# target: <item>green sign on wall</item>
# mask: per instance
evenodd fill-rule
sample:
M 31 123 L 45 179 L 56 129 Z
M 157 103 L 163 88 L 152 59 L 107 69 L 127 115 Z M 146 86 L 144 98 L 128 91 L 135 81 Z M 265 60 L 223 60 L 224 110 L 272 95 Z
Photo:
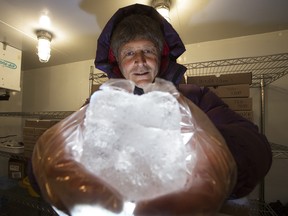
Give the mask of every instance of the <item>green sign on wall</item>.
M 12 69 L 16 69 L 17 67 L 17 65 L 15 63 L 7 61 L 8 60 L 0 59 L 0 65 L 4 65 L 2 66 Z

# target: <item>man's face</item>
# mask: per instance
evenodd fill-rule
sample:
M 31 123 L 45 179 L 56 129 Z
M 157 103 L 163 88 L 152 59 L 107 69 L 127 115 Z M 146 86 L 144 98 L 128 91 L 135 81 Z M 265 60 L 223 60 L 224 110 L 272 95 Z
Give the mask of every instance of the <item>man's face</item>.
M 151 41 L 143 39 L 138 40 L 134 40 L 127 43 L 120 47 L 119 52 L 119 56 L 118 61 L 119 67 L 124 77 L 129 80 L 135 82 L 136 86 L 141 87 L 149 83 L 153 82 L 158 72 L 159 68 L 160 60 L 158 52 L 156 47 Z

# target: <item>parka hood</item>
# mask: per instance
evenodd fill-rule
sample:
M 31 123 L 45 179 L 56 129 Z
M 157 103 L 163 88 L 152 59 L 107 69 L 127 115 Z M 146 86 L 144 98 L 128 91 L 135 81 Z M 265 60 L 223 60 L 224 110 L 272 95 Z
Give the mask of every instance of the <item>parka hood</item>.
M 152 7 L 140 4 L 135 4 L 126 7 L 120 8 L 110 19 L 107 23 L 98 39 L 97 44 L 96 58 L 94 62 L 96 68 L 103 71 L 107 74 L 109 78 L 124 78 L 120 72 L 116 59 L 113 54 L 110 47 L 110 43 L 113 31 L 117 25 L 121 20 L 127 16 L 134 14 L 141 14 L 146 15 L 152 18 L 160 23 L 161 29 L 163 33 L 165 41 L 164 48 L 162 53 L 160 70 L 158 74 L 158 77 L 171 81 L 175 84 L 178 84 L 181 80 L 187 68 L 177 63 L 176 60 L 181 54 L 185 52 L 185 47 L 183 43 L 178 34 L 169 22 L 167 21 Z

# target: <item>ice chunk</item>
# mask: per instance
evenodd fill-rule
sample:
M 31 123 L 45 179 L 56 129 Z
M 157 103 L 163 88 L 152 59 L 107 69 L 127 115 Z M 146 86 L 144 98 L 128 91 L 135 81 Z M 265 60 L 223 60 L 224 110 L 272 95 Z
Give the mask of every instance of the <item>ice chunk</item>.
M 180 126 L 181 116 L 178 101 L 169 93 L 157 91 L 150 92 L 140 96 L 121 91 L 109 89 L 95 92 L 91 98 L 90 103 L 87 109 L 84 124 L 84 142 L 82 155 L 80 161 L 88 170 L 104 180 L 115 188 L 129 201 L 137 201 L 151 198 L 171 192 L 182 188 L 186 181 L 187 177 L 185 159 L 187 155 L 187 151 L 182 139 Z

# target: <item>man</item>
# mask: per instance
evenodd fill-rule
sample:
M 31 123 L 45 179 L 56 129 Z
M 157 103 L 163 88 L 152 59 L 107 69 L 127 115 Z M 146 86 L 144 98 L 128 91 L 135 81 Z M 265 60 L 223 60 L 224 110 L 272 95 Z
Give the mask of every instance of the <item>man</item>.
M 110 78 L 120 78 L 124 77 L 142 85 L 142 82 L 154 81 L 151 77 L 156 76 L 170 81 L 177 85 L 179 84 L 186 69 L 181 65 L 178 64 L 174 61 L 186 50 L 178 34 L 166 20 L 157 16 L 152 8 L 141 5 L 133 5 L 119 10 L 110 20 L 107 24 L 99 38 L 95 64 L 97 68 L 107 73 Z M 196 86 L 180 85 L 178 90 L 189 99 L 204 111 L 224 137 L 230 150 L 234 157 L 238 166 L 238 181 L 231 195 L 233 197 L 243 197 L 250 193 L 269 170 L 271 163 L 271 152 L 269 144 L 264 136 L 259 133 L 257 128 L 254 124 L 238 115 L 227 107 L 222 101 L 206 88 L 200 88 Z M 152 68 L 151 72 L 146 74 L 133 72 L 135 70 L 132 65 L 131 60 L 131 55 L 125 56 L 132 47 L 135 49 L 135 54 L 132 49 L 133 56 L 140 57 L 141 52 L 136 52 L 139 47 L 143 46 L 141 50 L 145 51 L 145 46 L 150 46 L 141 41 L 145 38 L 150 38 L 148 44 L 152 43 L 157 47 L 160 52 L 160 60 L 157 61 L 157 53 L 154 57 L 151 65 L 151 58 L 146 58 L 143 52 L 138 61 L 146 61 L 146 67 Z M 121 20 L 130 14 L 142 14 L 146 15 L 160 23 L 160 28 L 151 27 L 150 22 L 145 28 L 142 19 L 136 21 L 133 17 L 121 26 Z M 155 33 L 155 39 L 151 39 L 151 34 L 147 34 L 147 31 Z M 157 65 L 161 65 L 159 71 L 157 71 Z M 164 37 L 164 42 L 157 41 Z M 130 61 L 130 66 L 126 64 Z M 153 47 L 151 53 L 154 53 Z M 158 33 L 161 28 L 162 32 Z
M 227 107 L 220 99 L 207 89 L 196 86 L 178 86 L 185 72 L 186 68 L 175 61 L 186 50 L 179 36 L 172 26 L 152 8 L 147 6 L 136 4 L 118 10 L 108 22 L 99 38 L 95 62 L 97 68 L 107 73 L 109 78 L 122 78 L 133 81 L 136 85 L 134 93 L 142 95 L 146 86 L 154 82 L 156 77 L 170 81 L 176 86 L 181 94 L 179 102 L 187 103 L 196 122 L 202 129 L 200 137 L 207 141 L 198 146 L 203 155 L 199 152 L 195 173 L 191 177 L 183 190 L 150 200 L 136 203 L 135 215 L 212 215 L 218 210 L 225 199 L 241 198 L 249 194 L 267 173 L 271 165 L 271 150 L 265 137 L 258 132 L 258 128 L 252 123 L 238 115 Z M 34 151 L 33 162 L 34 171 L 44 197 L 58 208 L 70 213 L 76 203 L 95 203 L 113 212 L 121 212 L 124 201 L 115 189 L 110 187 L 96 177 L 84 171 L 79 164 L 69 158 L 63 150 L 65 146 L 70 144 L 78 135 L 85 113 L 86 106 L 48 131 L 40 138 Z M 52 157 L 46 155 L 57 155 Z

